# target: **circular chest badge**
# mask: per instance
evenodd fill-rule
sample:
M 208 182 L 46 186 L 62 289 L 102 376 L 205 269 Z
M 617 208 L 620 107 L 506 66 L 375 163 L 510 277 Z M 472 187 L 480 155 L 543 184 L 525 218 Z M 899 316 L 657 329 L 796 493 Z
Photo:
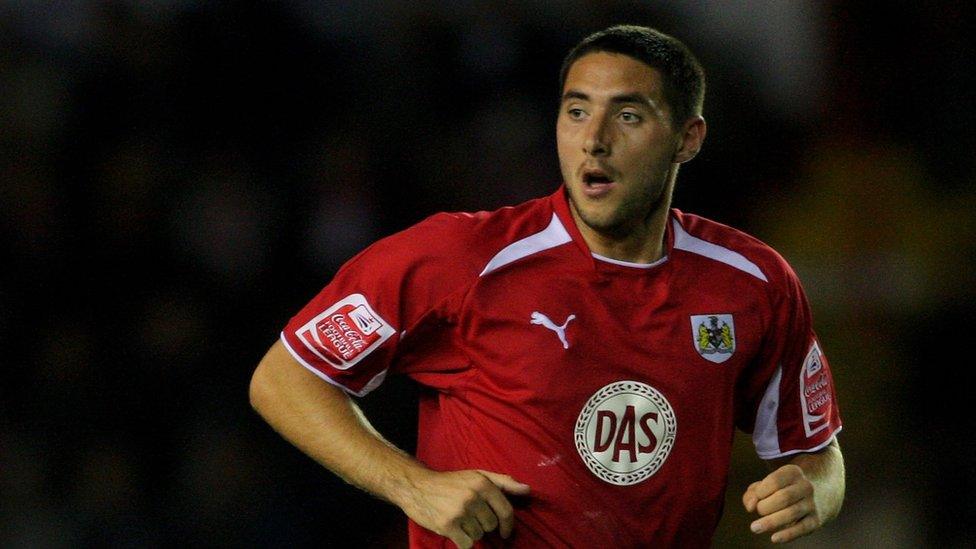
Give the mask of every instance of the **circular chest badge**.
M 617 485 L 631 485 L 644 481 L 656 472 L 667 458 L 674 444 L 676 432 L 676 419 L 671 405 L 661 393 L 649 385 L 634 381 L 619 381 L 605 386 L 595 393 L 584 406 L 576 422 L 575 439 L 577 449 L 584 462 L 591 472 L 606 482 Z

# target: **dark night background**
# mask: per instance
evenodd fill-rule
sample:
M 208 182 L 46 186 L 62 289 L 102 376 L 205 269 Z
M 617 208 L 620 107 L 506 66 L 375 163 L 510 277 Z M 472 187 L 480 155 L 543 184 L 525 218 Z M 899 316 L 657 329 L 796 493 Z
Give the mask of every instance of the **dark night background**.
M 745 2 L 727 3 L 594 1 L 206 2 L 190 0 L 41 2 L 0 0 L 0 516 L 0 547 L 281 545 L 403 546 L 404 521 L 396 510 L 344 485 L 278 437 L 250 410 L 246 391 L 252 371 L 287 319 L 324 285 L 339 265 L 368 243 L 441 210 L 492 209 L 550 193 L 559 183 L 554 134 L 558 69 L 564 52 L 585 35 L 615 23 L 647 24 L 677 35 L 698 54 L 710 79 L 704 107 L 710 130 L 703 151 L 680 174 L 675 206 L 746 230 L 777 248 L 796 268 L 808 291 L 822 343 L 834 369 L 846 429 L 840 437 L 848 469 L 847 505 L 837 521 L 797 547 L 971 547 L 976 541 L 973 386 L 968 380 L 973 346 L 976 179 L 974 18 L 964 2 Z M 752 539 L 738 495 L 765 471 L 746 438 L 738 442 L 726 511 L 715 546 L 767 546 Z M 407 448 L 414 443 L 413 387 L 393 378 L 361 403 L 380 431 Z

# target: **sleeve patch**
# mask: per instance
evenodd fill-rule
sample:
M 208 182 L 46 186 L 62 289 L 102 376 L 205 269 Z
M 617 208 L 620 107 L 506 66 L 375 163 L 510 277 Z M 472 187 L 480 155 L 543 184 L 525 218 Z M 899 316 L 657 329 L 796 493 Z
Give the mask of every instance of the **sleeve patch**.
M 814 341 L 805 359 L 800 374 L 800 395 L 805 433 L 808 438 L 829 427 L 832 407 L 832 384 L 828 370 L 824 366 L 824 357 L 818 343 Z
M 309 351 L 339 370 L 346 370 L 354 365 L 396 333 L 395 329 L 375 312 L 362 294 L 353 294 L 346 297 L 313 318 L 295 331 L 295 335 Z

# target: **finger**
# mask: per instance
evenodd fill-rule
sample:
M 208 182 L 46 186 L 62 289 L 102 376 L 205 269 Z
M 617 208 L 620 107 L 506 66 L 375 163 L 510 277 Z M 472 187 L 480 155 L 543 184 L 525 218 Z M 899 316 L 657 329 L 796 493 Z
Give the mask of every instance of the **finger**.
M 461 521 L 461 528 L 464 532 L 472 541 L 476 541 L 482 538 L 484 534 L 484 531 L 476 518 L 466 517 Z
M 812 515 L 808 515 L 792 526 L 788 528 L 775 533 L 771 537 L 772 543 L 783 543 L 788 542 L 808 534 L 817 528 L 818 522 L 816 518 Z
M 470 549 L 473 545 L 473 540 L 466 534 L 462 528 L 457 527 L 445 534 L 447 538 L 451 540 L 459 549 Z
M 494 512 L 486 501 L 483 500 L 478 502 L 473 511 L 475 517 L 485 533 L 493 531 L 498 527 L 499 523 L 497 518 Z
M 812 488 L 803 483 L 799 483 L 790 485 L 757 502 L 756 510 L 761 516 L 765 516 L 786 508 L 799 502 L 812 494 Z
M 759 533 L 779 530 L 790 525 L 809 514 L 810 510 L 807 505 L 796 504 L 756 520 L 750 525 L 750 529 L 755 533 Z
M 756 494 L 756 490 L 759 484 L 758 481 L 751 484 L 744 493 L 742 499 L 745 510 L 750 513 L 754 512 L 759 499 Z
M 500 536 L 506 539 L 510 536 L 514 523 L 514 510 L 512 506 L 505 496 L 498 490 L 491 490 L 482 495 L 487 503 L 498 522 Z
M 517 481 L 510 476 L 483 470 L 476 471 L 487 478 L 504 492 L 515 495 L 528 495 L 530 492 L 530 487 Z
M 797 465 L 789 464 L 775 470 L 760 481 L 757 487 L 756 494 L 760 500 L 769 496 L 788 485 L 793 483 L 804 476 L 802 470 Z

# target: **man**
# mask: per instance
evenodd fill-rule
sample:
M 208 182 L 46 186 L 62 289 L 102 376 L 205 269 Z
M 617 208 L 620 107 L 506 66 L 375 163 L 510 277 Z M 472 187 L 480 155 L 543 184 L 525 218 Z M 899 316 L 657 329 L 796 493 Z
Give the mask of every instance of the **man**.
M 707 131 L 701 112 L 705 76 L 692 54 L 678 40 L 648 28 L 620 26 L 591 35 L 569 53 L 563 67 L 557 145 L 564 185 L 549 197 L 493 212 L 435 215 L 410 229 L 382 240 L 351 260 L 287 326 L 254 373 L 251 403 L 285 438 L 348 482 L 399 506 L 410 519 L 411 546 L 565 546 L 583 547 L 708 546 L 720 516 L 735 426 L 752 433 L 758 454 L 772 464 L 772 473 L 747 488 L 742 503 L 758 516 L 750 528 L 780 543 L 810 533 L 838 513 L 844 493 L 843 461 L 834 435 L 841 429 L 829 367 L 812 330 L 809 310 L 797 277 L 781 257 L 760 242 L 728 227 L 669 208 L 678 166 L 696 156 Z M 408 375 L 422 386 L 417 460 L 393 447 L 371 428 L 346 393 L 364 396 L 392 372 Z

